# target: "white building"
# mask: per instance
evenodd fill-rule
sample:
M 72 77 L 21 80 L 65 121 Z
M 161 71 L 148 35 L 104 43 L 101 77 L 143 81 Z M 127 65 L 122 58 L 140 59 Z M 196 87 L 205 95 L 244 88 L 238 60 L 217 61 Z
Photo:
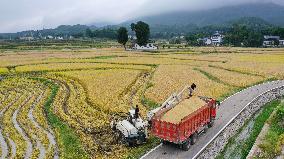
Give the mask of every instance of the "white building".
M 49 35 L 44 38 L 46 39 L 53 39 L 54 37 L 50 35 Z
M 212 42 L 211 38 L 199 38 L 198 41 L 200 45 L 211 45 L 212 43 Z
M 211 44 L 216 46 L 220 46 L 223 42 L 223 40 L 224 36 L 217 31 L 216 33 L 211 36 Z
M 224 36 L 220 33 L 218 31 L 210 37 L 200 38 L 196 40 L 198 41 L 200 45 L 204 45 L 209 46 L 207 45 L 220 46 L 223 42 L 223 40 Z
M 280 36 L 271 36 L 265 35 L 264 37 L 263 46 L 266 47 L 271 47 L 277 45 L 275 44 L 277 40 L 278 42 L 279 40 L 279 46 L 280 44 Z
M 149 43 L 143 46 L 141 46 L 136 43 L 135 42 L 133 49 L 136 50 L 143 50 L 147 51 L 156 50 L 159 48 L 153 44 L 155 43 Z
M 137 37 L 134 35 L 128 35 L 128 39 L 133 40 L 137 40 Z
M 207 45 L 211 45 L 212 44 L 212 40 L 209 38 L 205 38 L 204 40 L 204 44 Z
M 64 38 L 59 36 L 54 38 L 58 40 L 63 40 Z
M 284 40 L 279 40 L 279 46 L 284 47 Z
M 34 40 L 34 37 L 20 37 L 20 40 L 28 40 L 29 41 Z

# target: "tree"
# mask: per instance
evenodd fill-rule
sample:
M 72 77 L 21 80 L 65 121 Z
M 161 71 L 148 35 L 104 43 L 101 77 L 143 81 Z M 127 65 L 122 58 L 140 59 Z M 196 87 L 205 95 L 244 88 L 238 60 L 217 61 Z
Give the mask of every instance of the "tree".
M 141 21 L 140 21 L 138 22 L 137 23 L 137 24 L 132 23 L 131 26 L 132 32 L 133 30 L 136 34 L 137 40 L 137 44 L 141 46 L 146 45 L 148 42 L 150 35 L 150 30 L 149 25 Z
M 237 46 L 242 46 L 242 43 L 243 45 L 246 39 L 247 41 L 248 37 L 249 31 L 246 26 L 242 25 L 234 24 L 231 30 L 232 31 L 229 31 L 225 37 L 224 42 L 226 44 Z
M 244 40 L 244 46 L 249 47 L 260 47 L 262 45 L 263 41 L 263 35 L 259 32 L 254 31 L 250 30 L 248 33 L 248 35 L 247 39 Z
M 232 28 L 226 35 L 224 41 L 225 44 L 230 45 L 238 46 L 253 47 L 259 47 L 262 45 L 263 39 L 263 35 L 261 31 L 257 30 L 250 29 L 247 27 L 243 25 L 234 24 Z
M 185 38 L 186 42 L 187 40 L 188 45 L 195 46 L 197 45 L 198 41 L 197 42 L 198 37 L 194 34 L 188 34 Z
M 80 38 L 84 37 L 84 33 L 75 33 L 71 35 L 75 38 Z
M 91 29 L 89 28 L 87 28 L 86 31 L 86 35 L 87 37 L 92 38 L 94 34 L 93 33 Z
M 124 27 L 120 27 L 117 32 L 118 35 L 117 36 L 118 43 L 122 44 L 126 50 L 126 44 L 128 40 L 128 32 L 126 28 Z

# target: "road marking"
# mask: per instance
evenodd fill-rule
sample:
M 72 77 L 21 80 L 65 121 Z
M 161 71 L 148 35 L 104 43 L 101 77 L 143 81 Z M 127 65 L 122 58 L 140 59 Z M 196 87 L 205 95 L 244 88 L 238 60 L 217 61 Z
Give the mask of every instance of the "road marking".
M 152 149 L 141 157 L 140 159 L 143 159 L 152 152 L 156 150 L 158 148 L 162 146 L 162 143 L 160 144 L 154 148 Z

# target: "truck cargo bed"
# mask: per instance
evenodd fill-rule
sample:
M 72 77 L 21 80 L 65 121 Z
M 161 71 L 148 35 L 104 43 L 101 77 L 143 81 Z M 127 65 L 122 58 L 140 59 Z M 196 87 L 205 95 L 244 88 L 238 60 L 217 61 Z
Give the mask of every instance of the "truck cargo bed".
M 181 122 L 181 120 L 187 116 L 192 113 L 206 104 L 206 102 L 202 100 L 198 97 L 197 96 L 193 96 L 193 97 L 185 99 L 179 103 L 173 108 L 169 110 L 161 117 L 161 121 L 164 121 L 176 124 L 180 122 Z
M 153 135 L 163 140 L 164 140 L 177 144 L 181 144 L 185 142 L 194 134 L 198 131 L 198 129 L 204 126 L 209 125 L 210 122 L 215 119 L 216 115 L 216 100 L 212 99 L 211 99 L 206 102 L 202 103 L 200 107 L 194 110 L 190 110 L 182 112 L 183 116 L 178 117 L 178 120 L 172 119 L 163 116 L 168 113 L 172 110 L 167 108 L 161 110 L 157 113 L 155 115 L 152 120 L 152 128 L 151 130 Z M 167 120 L 166 122 L 163 118 L 168 118 Z M 184 102 L 187 103 L 188 101 Z

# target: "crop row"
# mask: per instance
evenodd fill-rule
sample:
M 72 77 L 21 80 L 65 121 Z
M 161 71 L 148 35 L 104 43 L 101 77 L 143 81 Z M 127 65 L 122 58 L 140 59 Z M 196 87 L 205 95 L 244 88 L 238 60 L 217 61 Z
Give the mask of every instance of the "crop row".
M 0 116 L 1 124 L 1 134 L 2 138 L 1 145 L 1 154 L 3 158 L 50 158 L 55 157 L 54 149 L 56 144 L 53 135 L 47 127 L 48 127 L 45 119 L 39 120 L 36 119 L 44 118 L 45 116 L 42 108 L 46 98 L 49 94 L 48 88 L 37 82 L 29 79 L 15 77 L 17 78 L 12 78 L 6 79 L 0 84 L 6 87 L 9 91 L 9 96 L 1 106 L 1 112 Z M 52 141 L 50 137 L 52 137 L 54 141 Z

